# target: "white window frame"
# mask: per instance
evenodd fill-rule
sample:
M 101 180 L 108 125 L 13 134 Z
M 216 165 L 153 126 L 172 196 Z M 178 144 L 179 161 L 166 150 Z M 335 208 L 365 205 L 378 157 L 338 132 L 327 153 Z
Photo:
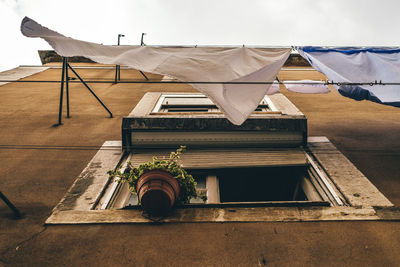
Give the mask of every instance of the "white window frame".
M 165 99 L 169 97 L 180 98 L 209 98 L 203 94 L 199 94 L 195 93 L 197 94 L 162 94 L 151 112 L 153 114 L 157 114 L 161 112 L 161 108 Z M 261 104 L 267 104 L 270 111 L 269 111 L 265 113 L 271 112 L 273 113 L 280 112 L 273 103 L 270 98 L 266 95 L 265 95 L 260 103 Z M 220 111 L 218 111 L 218 113 L 223 113 Z M 189 112 L 183 112 L 186 113 L 191 113 Z

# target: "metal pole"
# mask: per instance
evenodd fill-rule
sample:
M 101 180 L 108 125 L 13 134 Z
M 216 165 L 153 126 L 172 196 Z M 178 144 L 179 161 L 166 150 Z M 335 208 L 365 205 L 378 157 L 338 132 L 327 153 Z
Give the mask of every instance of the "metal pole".
M 114 83 L 117 84 L 118 80 L 118 65 L 116 65 L 115 70 L 115 78 Z
M 23 216 L 20 212 L 7 198 L 0 190 L 0 197 L 13 212 L 14 212 L 15 218 L 22 218 Z
M 68 63 L 66 63 L 67 67 L 69 67 L 71 70 L 85 86 L 92 94 L 98 101 L 107 111 L 110 115 L 111 119 L 113 116 L 111 112 L 105 105 L 97 96 L 90 88 L 85 82 L 77 73 Z
M 144 44 L 144 35 L 146 35 L 146 33 L 142 33 L 141 38 L 141 46 L 145 45 Z
M 70 114 L 69 97 L 69 80 L 68 69 L 66 65 L 65 70 L 65 76 L 66 90 L 66 94 L 67 110 L 67 118 L 70 118 Z M 68 63 L 67 58 L 65 58 L 65 62 Z
M 146 33 L 142 33 L 141 38 L 141 45 L 140 43 L 141 46 L 145 45 L 144 42 L 144 35 L 146 35 Z M 141 71 L 139 69 L 139 72 L 143 75 L 141 76 L 145 76 L 143 77 L 148 81 L 149 80 L 147 76 Z
M 62 72 L 61 83 L 60 96 L 59 113 L 59 117 L 58 124 L 54 125 L 57 126 L 62 125 L 62 114 L 63 96 L 64 86 L 65 70 L 67 66 L 66 58 L 64 57 L 63 56 Z
M 149 79 L 143 72 L 139 70 L 139 72 L 143 75 L 141 76 L 145 76 L 144 77 L 148 82 Z
M 120 70 L 120 65 L 118 65 L 118 80 L 120 80 L 121 79 L 120 74 L 121 73 Z
M 120 66 L 118 65 L 116 65 L 115 70 L 115 79 L 114 83 L 117 84 L 120 79 Z M 121 37 L 125 37 L 126 36 L 122 34 L 118 34 L 118 39 L 117 44 L 119 47 L 120 43 L 120 39 Z

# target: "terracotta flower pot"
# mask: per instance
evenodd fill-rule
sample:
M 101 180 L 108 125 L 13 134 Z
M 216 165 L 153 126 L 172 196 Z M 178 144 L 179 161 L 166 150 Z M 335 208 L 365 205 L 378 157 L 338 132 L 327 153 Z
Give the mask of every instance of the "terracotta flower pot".
M 166 215 L 172 208 L 175 202 L 179 196 L 180 189 L 179 185 L 177 181 L 170 173 L 160 170 L 153 170 L 143 174 L 139 179 L 137 185 L 137 192 L 142 208 L 148 213 L 152 215 L 161 216 Z

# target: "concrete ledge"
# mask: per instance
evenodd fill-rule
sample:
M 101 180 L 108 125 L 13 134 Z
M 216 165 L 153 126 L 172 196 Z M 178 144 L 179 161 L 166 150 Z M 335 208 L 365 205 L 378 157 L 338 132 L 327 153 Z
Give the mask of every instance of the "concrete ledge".
M 45 224 L 88 224 L 121 223 L 151 223 L 155 222 L 172 223 L 197 223 L 202 222 L 207 223 L 246 222 L 289 222 L 312 221 L 377 221 L 381 220 L 388 221 L 396 221 L 400 220 L 400 210 L 386 207 L 370 208 L 338 207 L 266 207 L 264 208 L 258 207 L 256 208 L 205 208 L 175 209 L 173 214 L 169 217 L 163 218 L 154 218 L 152 220 L 143 216 L 141 210 L 102 210 L 80 211 L 61 211 L 53 213 L 47 220 Z

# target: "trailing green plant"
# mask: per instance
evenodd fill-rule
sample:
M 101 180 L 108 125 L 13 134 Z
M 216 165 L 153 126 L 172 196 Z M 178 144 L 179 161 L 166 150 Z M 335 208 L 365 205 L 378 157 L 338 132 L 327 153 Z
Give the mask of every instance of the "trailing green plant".
M 157 157 L 153 157 L 152 161 L 141 164 L 137 167 L 132 166 L 131 162 L 127 162 L 127 167 L 125 171 L 121 173 L 121 166 L 115 170 L 108 171 L 109 177 L 115 177 L 119 178 L 118 182 L 122 183 L 127 182 L 132 193 L 136 193 L 136 186 L 139 179 L 143 174 L 149 171 L 154 170 L 162 170 L 167 172 L 171 174 L 177 180 L 180 187 L 180 192 L 178 202 L 183 203 L 188 203 L 191 198 L 201 197 L 204 201 L 206 197 L 197 193 L 196 188 L 196 183 L 192 175 L 191 175 L 184 169 L 182 167 L 178 160 L 179 160 L 181 154 L 185 151 L 186 147 L 181 145 L 176 151 L 170 153 L 169 157 L 160 159 Z

